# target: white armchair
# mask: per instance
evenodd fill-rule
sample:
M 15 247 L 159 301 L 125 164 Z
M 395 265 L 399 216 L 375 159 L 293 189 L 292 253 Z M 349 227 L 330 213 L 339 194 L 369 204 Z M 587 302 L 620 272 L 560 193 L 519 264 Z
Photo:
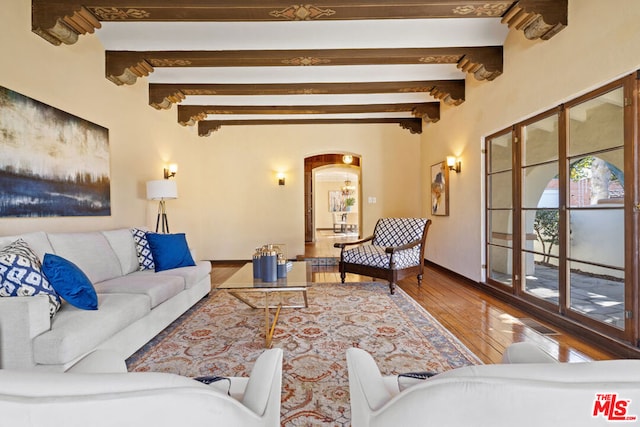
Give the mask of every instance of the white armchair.
M 94 427 L 139 426 L 169 427 L 182 426 L 198 427 L 225 426 L 280 426 L 280 416 L 282 365 L 282 349 L 270 349 L 261 354 L 256 361 L 249 378 L 231 377 L 230 397 L 226 392 L 186 377 L 165 373 L 58 373 L 35 371 L 0 370 L 0 424 L 15 427 L 82 427 L 90 425 Z
M 351 348 L 347 351 L 352 427 L 370 426 L 507 427 L 573 426 L 577 427 L 610 425 L 621 417 L 631 417 L 627 420 L 638 420 L 640 416 L 640 360 L 618 360 L 581 363 L 522 363 L 463 367 L 439 374 L 401 391 L 398 386 L 397 376 L 382 376 L 373 358 L 361 349 Z

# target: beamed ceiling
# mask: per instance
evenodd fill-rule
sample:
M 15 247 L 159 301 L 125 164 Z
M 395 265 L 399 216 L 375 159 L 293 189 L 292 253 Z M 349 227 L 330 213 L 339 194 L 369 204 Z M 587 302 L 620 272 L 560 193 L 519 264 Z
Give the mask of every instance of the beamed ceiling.
M 330 123 L 394 123 L 413 133 L 421 133 L 423 123 L 439 121 L 441 103 L 456 106 L 465 101 L 465 77 L 491 82 L 503 73 L 503 43 L 509 31 L 522 31 L 528 39 L 550 39 L 567 25 L 567 0 L 353 0 L 349 1 L 323 0 L 314 3 L 293 4 L 289 1 L 264 0 L 32 0 L 32 30 L 53 45 L 72 44 L 87 33 L 95 33 L 105 48 L 105 77 L 117 85 L 144 84 L 137 81 L 144 76 L 149 84 L 149 105 L 157 109 L 177 109 L 177 122 L 184 126 L 197 126 L 200 136 L 207 136 L 224 126 L 243 125 Z

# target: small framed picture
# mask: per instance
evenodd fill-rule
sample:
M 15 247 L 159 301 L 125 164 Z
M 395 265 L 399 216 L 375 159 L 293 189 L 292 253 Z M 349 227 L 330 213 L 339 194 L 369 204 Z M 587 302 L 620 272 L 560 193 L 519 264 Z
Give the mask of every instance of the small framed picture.
M 449 171 L 445 160 L 431 166 L 431 213 L 434 215 L 445 216 L 449 216 Z

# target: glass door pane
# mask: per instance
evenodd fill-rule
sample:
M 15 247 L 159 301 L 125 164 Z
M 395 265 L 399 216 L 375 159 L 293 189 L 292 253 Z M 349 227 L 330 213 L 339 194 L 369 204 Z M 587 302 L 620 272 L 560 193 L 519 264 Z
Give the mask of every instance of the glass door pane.
M 513 178 L 512 169 L 512 134 L 508 133 L 487 140 L 488 153 L 487 200 L 487 238 L 488 278 L 507 286 L 512 286 L 513 266 L 513 195 L 512 182 Z
M 625 329 L 625 285 L 624 158 L 624 105 L 623 88 L 621 87 L 569 108 L 570 129 L 568 150 L 569 178 L 568 219 L 570 230 L 567 252 L 569 279 L 569 307 L 572 311 L 621 330 Z
M 560 287 L 559 272 L 559 215 L 558 146 L 558 114 L 553 114 L 522 127 L 521 165 L 522 179 L 521 201 L 522 217 L 522 240 L 521 255 L 522 281 L 521 286 L 525 293 L 555 305 L 559 304 Z

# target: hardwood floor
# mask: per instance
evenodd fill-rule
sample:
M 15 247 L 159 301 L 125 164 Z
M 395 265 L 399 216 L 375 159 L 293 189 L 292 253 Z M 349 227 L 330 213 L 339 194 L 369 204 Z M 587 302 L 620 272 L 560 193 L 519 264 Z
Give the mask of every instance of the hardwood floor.
M 572 362 L 611 359 L 612 355 L 585 342 L 579 337 L 533 319 L 527 314 L 477 289 L 438 269 L 427 266 L 421 287 L 415 278 L 401 280 L 398 285 L 427 310 L 485 363 L 499 363 L 504 349 L 514 342 L 533 341 L 559 360 Z M 332 247 L 333 243 L 339 241 L 343 237 L 329 235 L 306 247 L 305 257 L 310 258 L 339 256 L 339 250 Z M 212 274 L 212 283 L 214 287 L 232 275 L 242 265 L 237 263 L 214 263 Z M 313 270 L 313 282 L 340 282 L 340 277 L 336 266 L 315 266 Z M 371 278 L 348 274 L 346 282 L 358 282 L 371 281 Z M 546 330 L 544 334 L 537 331 L 539 325 Z

